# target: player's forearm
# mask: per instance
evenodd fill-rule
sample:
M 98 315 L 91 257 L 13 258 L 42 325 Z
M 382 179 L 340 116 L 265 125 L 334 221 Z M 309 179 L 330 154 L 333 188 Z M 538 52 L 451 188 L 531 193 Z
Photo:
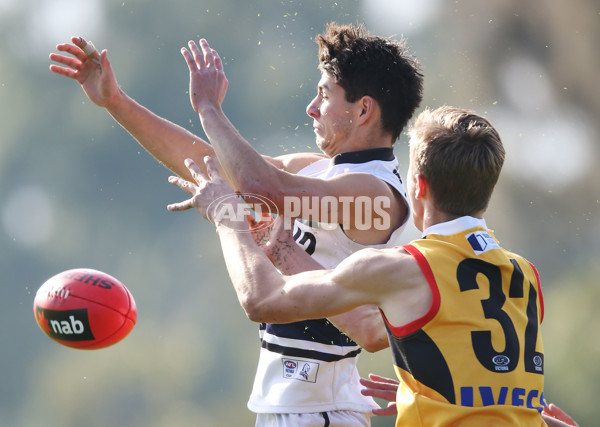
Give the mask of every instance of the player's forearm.
M 189 172 L 183 163 L 186 158 L 191 158 L 201 165 L 205 164 L 202 160 L 204 156 L 213 154 L 212 147 L 204 140 L 185 129 L 157 115 L 141 105 L 120 90 L 119 96 L 106 108 L 109 114 L 126 130 L 136 139 L 139 144 L 158 160 L 177 175 L 190 179 Z
M 317 270 L 325 268 L 314 259 L 290 237 L 286 236 L 281 238 L 276 238 L 275 241 L 271 241 L 267 247 L 263 248 L 264 252 L 276 268 L 286 275 L 291 275 L 306 271 Z
M 248 193 L 258 193 L 270 197 L 274 196 L 270 192 L 273 185 L 277 180 L 273 177 L 279 172 L 277 168 L 263 158 L 241 135 L 229 120 L 219 106 L 210 105 L 199 110 L 199 116 L 204 130 L 223 169 L 226 173 L 228 181 L 238 191 Z
M 277 305 L 269 307 L 271 297 L 283 288 L 283 279 L 254 241 L 250 233 L 234 231 L 220 225 L 218 229 L 223 253 L 229 275 L 241 305 L 250 320 L 260 322 L 277 320 L 277 316 L 273 312 Z

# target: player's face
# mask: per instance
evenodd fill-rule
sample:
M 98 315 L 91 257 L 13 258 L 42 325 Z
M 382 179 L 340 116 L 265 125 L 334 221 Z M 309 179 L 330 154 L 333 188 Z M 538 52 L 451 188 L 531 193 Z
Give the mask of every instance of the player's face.
M 322 72 L 322 76 L 318 84 L 318 92 L 316 96 L 309 104 L 306 109 L 307 113 L 313 120 L 313 125 L 316 138 L 316 144 L 323 152 L 331 157 L 344 151 L 343 147 L 346 141 L 348 141 L 353 127 L 352 109 L 353 104 L 346 101 L 344 89 L 340 85 L 336 83 L 334 78 L 329 72 Z

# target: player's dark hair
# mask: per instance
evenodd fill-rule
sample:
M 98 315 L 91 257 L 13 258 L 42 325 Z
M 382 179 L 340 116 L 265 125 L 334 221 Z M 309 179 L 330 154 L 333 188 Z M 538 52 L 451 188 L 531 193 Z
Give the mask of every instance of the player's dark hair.
M 340 25 L 329 22 L 324 33 L 317 36 L 316 41 L 319 46 L 319 68 L 333 75 L 336 81 L 345 91 L 345 97 L 348 102 L 354 102 L 365 96 L 369 96 L 376 100 L 381 109 L 381 118 L 383 130 L 392 134 L 392 142 L 396 141 L 422 100 L 423 80 L 419 63 L 410 54 L 404 39 L 397 41 L 370 35 L 363 25 Z
M 430 191 L 437 208 L 455 216 L 473 215 L 486 209 L 505 159 L 505 151 L 497 130 L 484 118 L 469 110 L 444 106 L 434 110 L 425 110 L 417 117 L 409 130 L 412 173 L 419 173 L 428 181 Z

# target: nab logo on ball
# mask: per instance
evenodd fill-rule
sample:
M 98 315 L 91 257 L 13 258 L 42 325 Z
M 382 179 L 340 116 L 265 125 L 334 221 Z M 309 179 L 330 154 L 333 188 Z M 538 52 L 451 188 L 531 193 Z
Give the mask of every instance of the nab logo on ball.
M 42 330 L 48 334 L 51 338 L 72 341 L 82 341 L 95 340 L 91 331 L 88 318 L 87 309 L 63 310 L 65 311 L 45 309 L 40 307 L 36 307 L 36 318 Z
M 120 281 L 105 273 L 89 269 L 73 269 L 58 274 L 47 280 L 39 289 L 34 300 L 34 313 L 37 324 L 50 338 L 65 346 L 82 349 L 99 349 L 115 344 L 127 336 L 134 326 L 137 318 L 137 308 L 130 292 Z

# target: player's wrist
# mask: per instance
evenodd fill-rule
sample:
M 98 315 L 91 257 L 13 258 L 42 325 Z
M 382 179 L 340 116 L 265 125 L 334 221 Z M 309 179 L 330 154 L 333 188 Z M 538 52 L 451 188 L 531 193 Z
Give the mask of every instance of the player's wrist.
M 129 105 L 136 102 L 126 94 L 121 88 L 117 88 L 115 92 L 106 97 L 105 100 L 104 105 L 107 111 L 112 114 L 118 114 L 122 113 L 126 109 L 132 108 Z
M 217 234 L 226 233 L 228 233 L 232 231 L 229 227 L 220 222 L 215 224 L 215 229 Z
M 250 230 L 247 218 L 248 213 L 245 209 L 245 203 L 241 196 L 233 193 L 231 195 L 219 198 L 220 202 L 216 204 L 206 211 L 206 218 L 215 225 L 218 234 L 222 231 L 233 232 L 249 232 Z
M 202 120 L 202 118 L 207 118 L 213 115 L 217 115 L 222 114 L 222 110 L 221 105 L 217 102 L 207 100 L 203 100 L 203 101 L 196 103 L 195 108 L 196 111 Z

